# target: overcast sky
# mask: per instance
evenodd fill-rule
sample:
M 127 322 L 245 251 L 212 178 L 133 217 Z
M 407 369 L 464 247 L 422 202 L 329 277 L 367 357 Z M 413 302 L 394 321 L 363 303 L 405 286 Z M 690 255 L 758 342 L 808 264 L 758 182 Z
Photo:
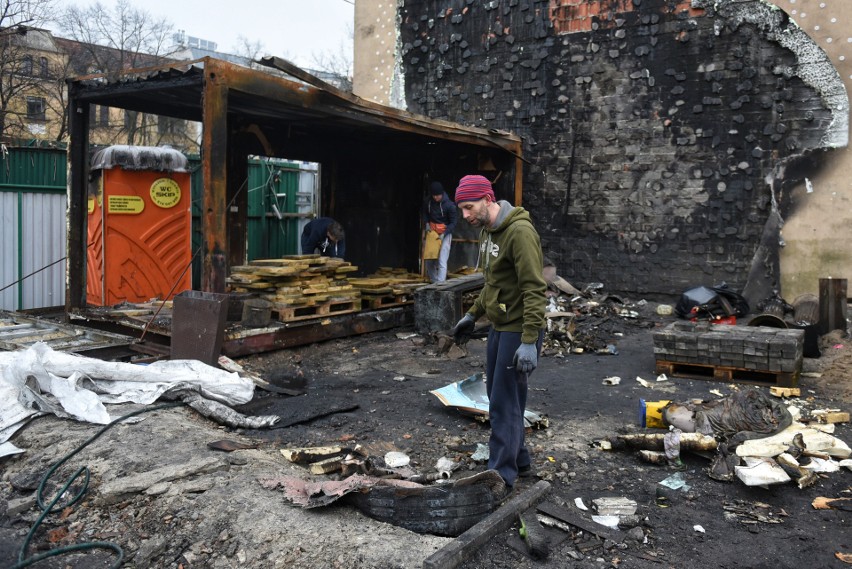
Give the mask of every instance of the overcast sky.
M 131 4 L 157 16 L 163 16 L 172 22 L 176 30 L 183 30 L 188 35 L 216 42 L 218 51 L 232 53 L 238 50 L 240 35 L 263 44 L 265 54 L 284 57 L 301 66 L 312 67 L 315 53 L 339 53 L 342 48 L 351 54 L 352 32 L 354 16 L 354 0 L 131 0 Z M 75 4 L 82 7 L 94 4 L 94 0 L 58 0 L 60 6 Z M 114 7 L 114 0 L 100 0 L 103 6 Z

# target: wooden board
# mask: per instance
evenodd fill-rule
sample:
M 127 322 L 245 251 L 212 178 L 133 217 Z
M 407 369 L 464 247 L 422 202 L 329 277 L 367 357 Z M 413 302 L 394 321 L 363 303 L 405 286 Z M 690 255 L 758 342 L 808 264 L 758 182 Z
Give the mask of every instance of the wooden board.
M 366 309 L 368 308 L 373 310 L 383 308 L 413 304 L 414 301 L 412 296 L 408 295 L 395 295 L 391 294 L 378 296 L 374 295 L 367 295 L 362 293 L 362 306 Z
M 277 313 L 279 321 L 286 322 L 290 322 L 354 312 L 361 310 L 360 304 L 356 301 L 351 301 L 339 302 L 327 302 L 311 306 L 292 307 L 281 305 L 273 305 L 273 312 Z

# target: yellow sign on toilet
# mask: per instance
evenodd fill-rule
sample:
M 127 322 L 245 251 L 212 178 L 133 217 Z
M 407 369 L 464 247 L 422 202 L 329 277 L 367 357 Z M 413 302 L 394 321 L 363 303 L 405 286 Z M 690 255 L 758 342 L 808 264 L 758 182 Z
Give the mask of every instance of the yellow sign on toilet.
M 155 205 L 165 209 L 171 208 L 179 203 L 181 196 L 181 189 L 178 183 L 174 180 L 170 178 L 159 178 L 152 183 L 150 190 L 151 199 Z
M 145 205 L 144 201 L 141 197 L 129 195 L 128 196 L 114 195 L 108 196 L 108 204 L 107 209 L 108 213 L 117 214 L 127 214 L 136 215 L 141 213 L 144 209 Z

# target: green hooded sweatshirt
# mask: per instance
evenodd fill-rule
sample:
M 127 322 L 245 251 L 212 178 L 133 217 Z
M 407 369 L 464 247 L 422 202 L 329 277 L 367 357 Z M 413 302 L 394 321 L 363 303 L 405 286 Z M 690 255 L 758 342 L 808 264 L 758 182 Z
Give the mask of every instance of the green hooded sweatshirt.
M 538 339 L 540 330 L 545 327 L 546 283 L 543 277 L 543 260 L 539 236 L 532 223 L 529 213 L 521 207 L 514 207 L 504 201 L 498 201 L 501 208 L 493 227 L 484 227 L 480 234 L 480 250 L 478 266 L 484 273 L 485 285 L 469 313 L 476 319 L 486 314 L 496 331 L 522 332 L 522 343 L 535 343 Z

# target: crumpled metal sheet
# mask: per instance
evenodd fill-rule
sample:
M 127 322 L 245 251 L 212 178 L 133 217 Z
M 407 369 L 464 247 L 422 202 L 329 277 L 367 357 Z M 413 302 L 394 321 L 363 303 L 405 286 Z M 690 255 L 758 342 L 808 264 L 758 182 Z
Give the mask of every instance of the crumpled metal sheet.
M 430 391 L 434 395 L 446 406 L 453 407 L 464 413 L 470 414 L 484 421 L 488 419 L 489 411 L 489 402 L 483 373 L 480 372 L 460 381 L 454 382 L 442 388 Z M 525 428 L 547 428 L 549 423 L 547 417 L 535 411 L 527 409 L 524 414 Z

